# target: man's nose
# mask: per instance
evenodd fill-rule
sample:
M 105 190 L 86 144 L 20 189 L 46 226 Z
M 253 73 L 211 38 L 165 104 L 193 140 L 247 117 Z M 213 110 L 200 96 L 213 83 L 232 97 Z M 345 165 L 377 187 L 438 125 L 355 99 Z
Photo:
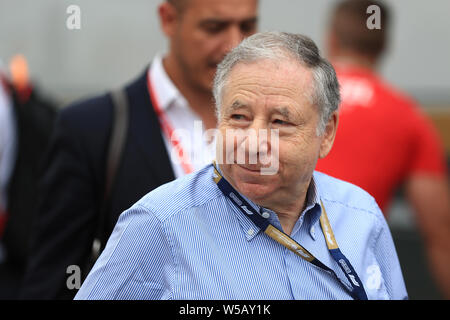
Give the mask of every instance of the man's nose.
M 270 151 L 270 130 L 265 121 L 259 120 L 255 120 L 249 128 L 247 134 L 247 138 L 246 145 L 249 157 L 254 158 L 265 157 Z
M 224 50 L 223 54 L 225 55 L 226 54 L 233 49 L 243 40 L 245 36 L 238 25 L 231 25 L 227 31 L 226 36 L 226 38 L 224 46 Z

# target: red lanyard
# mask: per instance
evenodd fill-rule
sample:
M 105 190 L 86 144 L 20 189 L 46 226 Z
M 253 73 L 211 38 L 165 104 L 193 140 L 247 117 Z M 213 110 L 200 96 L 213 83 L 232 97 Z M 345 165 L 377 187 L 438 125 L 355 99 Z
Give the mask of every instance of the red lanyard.
M 172 145 L 172 147 L 176 150 L 179 161 L 181 166 L 186 174 L 193 172 L 193 170 L 189 160 L 189 155 L 185 154 L 180 141 L 177 135 L 173 134 L 174 130 L 169 121 L 166 115 L 162 109 L 161 109 L 157 100 L 155 92 L 150 80 L 150 72 L 148 72 L 147 77 L 147 85 L 150 98 L 152 104 L 155 112 L 158 117 L 161 129 L 168 140 Z

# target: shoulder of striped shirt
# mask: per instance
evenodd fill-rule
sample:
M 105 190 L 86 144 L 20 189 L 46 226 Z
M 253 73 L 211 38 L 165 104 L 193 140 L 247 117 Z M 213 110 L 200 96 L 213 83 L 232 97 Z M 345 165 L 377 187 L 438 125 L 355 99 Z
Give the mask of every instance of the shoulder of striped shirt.
M 193 207 L 199 207 L 213 200 L 224 196 L 213 181 L 210 172 L 206 166 L 205 168 L 167 183 L 153 190 L 140 199 L 136 204 L 146 211 L 147 213 L 151 214 L 162 223 L 175 215 L 180 214 Z
M 331 203 L 360 212 L 365 213 L 378 219 L 385 219 L 373 196 L 359 186 L 353 184 L 333 177 L 321 172 L 315 171 L 314 174 L 314 178 L 319 190 L 320 197 L 324 203 Z

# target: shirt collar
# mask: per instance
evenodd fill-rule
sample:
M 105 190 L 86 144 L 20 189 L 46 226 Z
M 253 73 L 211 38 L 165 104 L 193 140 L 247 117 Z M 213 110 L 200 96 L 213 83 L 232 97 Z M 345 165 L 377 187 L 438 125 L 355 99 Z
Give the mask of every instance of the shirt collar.
M 186 100 L 179 91 L 166 72 L 163 65 L 162 60 L 162 56 L 159 54 L 154 57 L 154 58 L 149 68 L 149 73 L 152 84 L 159 106 L 161 110 L 167 110 L 170 106 L 176 105 L 182 107 L 188 107 L 188 104 Z
M 306 223 L 311 236 L 315 241 L 315 225 L 319 223 L 319 220 L 323 210 L 321 206 L 322 202 L 320 198 L 320 192 L 319 187 L 313 175 L 311 179 L 310 186 L 309 186 L 306 198 L 307 198 L 305 208 L 302 213 L 301 217 L 304 217 L 305 221 L 302 223 Z
M 304 220 L 300 223 L 308 223 L 309 229 L 317 223 L 318 224 L 321 213 L 321 206 L 320 195 L 317 183 L 316 183 L 313 175 L 308 189 L 305 201 L 306 203 L 299 219 Z M 226 198 L 238 220 L 241 228 L 247 240 L 251 240 L 260 232 L 260 228 L 256 225 L 232 203 L 233 202 L 226 197 Z M 244 195 L 239 193 L 252 207 L 264 217 L 265 213 L 267 213 L 267 220 L 275 217 L 276 213 L 270 209 L 258 205 Z M 215 165 L 218 171 L 223 176 L 219 165 Z

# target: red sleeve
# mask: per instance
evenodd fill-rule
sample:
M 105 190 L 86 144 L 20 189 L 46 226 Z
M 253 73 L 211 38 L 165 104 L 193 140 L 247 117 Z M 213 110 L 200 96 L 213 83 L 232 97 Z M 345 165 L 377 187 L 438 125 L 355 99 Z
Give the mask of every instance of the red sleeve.
M 447 167 L 444 149 L 443 146 L 440 135 L 429 118 L 417 107 L 415 107 L 415 112 L 412 120 L 414 140 L 414 147 L 412 151 L 411 159 L 410 174 L 419 173 L 426 173 L 441 176 L 445 176 L 447 173 Z

